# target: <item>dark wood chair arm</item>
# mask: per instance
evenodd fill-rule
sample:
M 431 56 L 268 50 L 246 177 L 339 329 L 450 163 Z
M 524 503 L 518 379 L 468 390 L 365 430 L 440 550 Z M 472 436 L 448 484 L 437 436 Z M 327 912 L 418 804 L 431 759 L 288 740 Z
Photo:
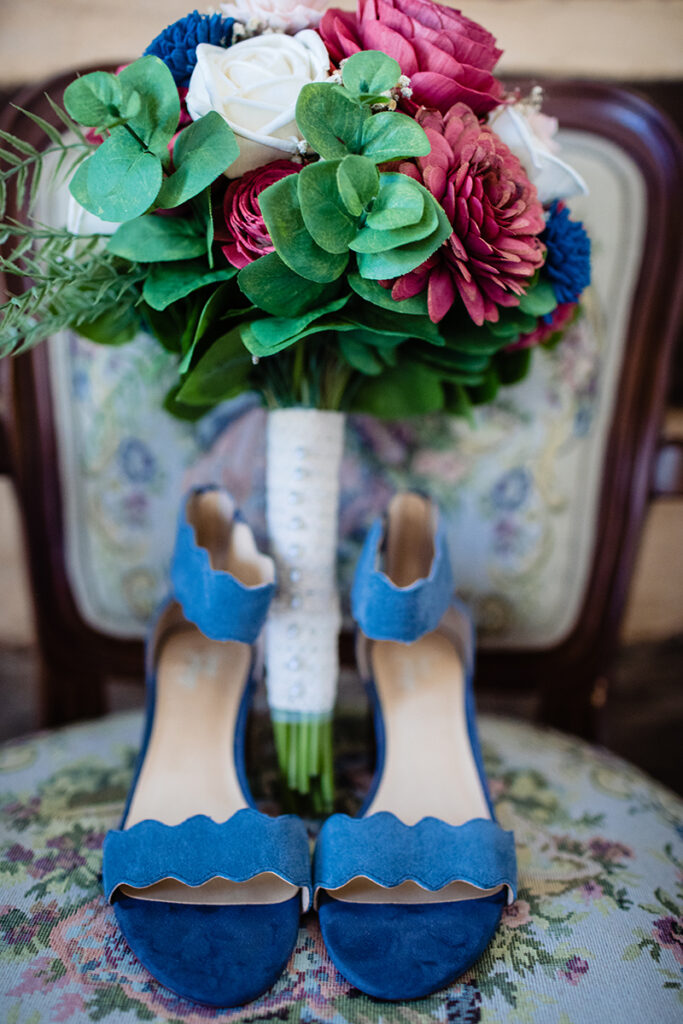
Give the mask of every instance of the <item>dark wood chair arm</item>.
M 11 412 L 10 389 L 10 370 L 8 360 L 0 360 L 0 475 L 5 475 L 11 473 L 11 463 L 9 447 L 9 424 Z
M 655 459 L 652 486 L 652 498 L 668 498 L 683 497 L 683 438 L 663 438 L 659 444 Z

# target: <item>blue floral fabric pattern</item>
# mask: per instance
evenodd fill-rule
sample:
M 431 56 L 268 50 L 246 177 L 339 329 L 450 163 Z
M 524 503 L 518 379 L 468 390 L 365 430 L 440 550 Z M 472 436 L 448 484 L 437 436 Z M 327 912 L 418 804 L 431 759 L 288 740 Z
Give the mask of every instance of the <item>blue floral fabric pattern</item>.
M 133 770 L 140 719 L 131 713 L 6 745 L 0 749 L 0 1019 L 18 1024 L 53 1024 L 233 1021 L 288 1021 L 373 1024 L 381 1020 L 402 1020 L 412 1024 L 503 1021 L 513 1024 L 584 1024 L 589 1021 L 672 1022 L 683 1017 L 683 803 L 624 762 L 574 739 L 520 723 L 482 716 L 481 729 L 487 770 L 501 826 L 515 831 L 519 868 L 519 888 L 517 901 L 506 908 L 496 937 L 481 959 L 451 988 L 410 1004 L 380 1004 L 362 995 L 338 974 L 327 956 L 314 913 L 303 917 L 297 946 L 282 976 L 271 991 L 247 1007 L 220 1012 L 191 1004 L 164 989 L 146 973 L 127 948 L 104 897 L 100 877 L 104 834 L 117 822 Z

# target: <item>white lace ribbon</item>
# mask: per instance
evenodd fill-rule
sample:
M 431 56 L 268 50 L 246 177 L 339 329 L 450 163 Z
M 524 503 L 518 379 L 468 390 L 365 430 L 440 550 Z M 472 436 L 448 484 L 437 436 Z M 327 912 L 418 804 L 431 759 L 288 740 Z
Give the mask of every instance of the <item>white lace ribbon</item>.
M 342 413 L 301 408 L 271 410 L 267 426 L 267 519 L 273 557 L 276 563 L 278 591 L 270 610 L 266 632 L 266 658 L 268 698 L 272 709 L 282 713 L 325 714 L 333 710 L 338 676 L 338 638 L 341 622 L 336 569 L 338 526 L 339 478 L 344 436 L 344 417 Z

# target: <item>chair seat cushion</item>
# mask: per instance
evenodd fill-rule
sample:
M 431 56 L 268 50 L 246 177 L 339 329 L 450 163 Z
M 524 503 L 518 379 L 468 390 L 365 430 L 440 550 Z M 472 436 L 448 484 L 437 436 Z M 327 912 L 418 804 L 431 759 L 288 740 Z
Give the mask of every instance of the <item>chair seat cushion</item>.
M 543 1024 L 549 1021 L 674 1021 L 683 1015 L 683 802 L 623 761 L 571 738 L 522 723 L 482 716 L 481 726 L 486 765 L 500 825 L 515 832 L 519 867 L 518 900 L 504 910 L 502 923 L 491 946 L 459 982 L 448 990 L 411 1005 L 411 1022 L 494 1020 Z M 0 1019 L 78 1024 L 88 1020 L 119 1022 L 226 1019 L 224 1014 L 189 1004 L 161 987 L 130 954 L 101 889 L 101 848 L 105 833 L 117 823 L 132 774 L 141 721 L 134 712 L 4 745 L 0 758 Z M 322 943 L 315 914 L 304 917 L 295 951 L 278 984 L 254 1004 L 230 1013 L 230 1020 L 334 1020 L 339 1024 L 393 1017 L 397 1007 L 380 1007 L 353 989 L 333 968 Z

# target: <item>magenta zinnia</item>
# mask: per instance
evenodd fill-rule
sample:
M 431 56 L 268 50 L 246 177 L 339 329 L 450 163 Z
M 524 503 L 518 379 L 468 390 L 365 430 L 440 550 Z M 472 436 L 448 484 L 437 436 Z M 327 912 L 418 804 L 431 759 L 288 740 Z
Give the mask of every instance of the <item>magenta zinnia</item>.
M 394 281 L 392 292 L 395 299 L 411 297 L 428 288 L 429 315 L 437 323 L 446 315 L 459 295 L 473 321 L 478 325 L 499 319 L 498 307 L 515 306 L 544 259 L 545 247 L 538 237 L 545 225 L 541 203 L 520 162 L 489 128 L 482 125 L 468 106 L 458 102 L 445 115 L 424 109 L 418 112 L 417 119 L 428 135 L 432 148 L 430 154 L 413 162 L 401 162 L 399 169 L 424 184 L 442 206 L 453 226 L 453 234 L 423 265 Z

